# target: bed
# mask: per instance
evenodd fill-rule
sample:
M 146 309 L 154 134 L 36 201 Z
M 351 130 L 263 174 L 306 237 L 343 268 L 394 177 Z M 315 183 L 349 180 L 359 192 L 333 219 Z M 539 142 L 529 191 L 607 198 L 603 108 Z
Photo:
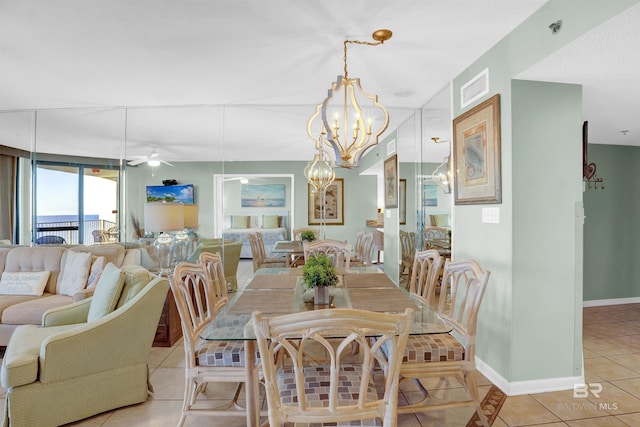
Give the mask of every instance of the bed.
M 282 240 L 290 240 L 290 234 L 288 224 L 288 211 L 283 212 L 279 211 L 271 211 L 267 213 L 245 212 L 236 212 L 225 215 L 225 226 L 222 237 L 228 240 L 238 241 L 242 242 L 240 258 L 252 258 L 252 254 L 249 239 L 249 234 L 257 232 L 261 232 L 263 237 L 267 256 L 271 256 L 271 250 L 275 242 Z

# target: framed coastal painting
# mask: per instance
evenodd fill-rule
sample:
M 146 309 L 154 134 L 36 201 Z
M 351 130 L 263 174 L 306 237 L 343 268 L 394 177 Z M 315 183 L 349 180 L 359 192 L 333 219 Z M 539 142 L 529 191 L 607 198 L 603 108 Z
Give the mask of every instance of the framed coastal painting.
M 325 225 L 344 225 L 344 180 L 341 178 L 336 178 L 327 188 L 324 192 L 316 192 L 312 186 L 308 184 L 308 225 L 322 225 L 323 221 L 323 213 Z
M 241 207 L 285 207 L 285 184 L 267 184 L 265 185 L 241 184 Z
M 496 95 L 457 117 L 453 121 L 453 149 L 455 162 L 454 167 L 455 175 L 454 184 L 456 205 L 467 204 L 488 204 L 501 203 L 501 160 L 500 115 L 500 94 Z
M 398 189 L 399 191 L 398 172 L 397 155 L 393 155 L 384 161 L 384 168 L 383 172 L 384 182 L 384 190 L 385 208 L 398 208 Z

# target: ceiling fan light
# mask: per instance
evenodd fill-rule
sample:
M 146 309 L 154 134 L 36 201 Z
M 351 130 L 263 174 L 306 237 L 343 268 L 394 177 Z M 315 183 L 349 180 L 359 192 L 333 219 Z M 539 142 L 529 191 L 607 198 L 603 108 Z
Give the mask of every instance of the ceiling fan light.
M 160 166 L 160 160 L 154 159 L 149 159 L 147 162 L 147 164 L 151 167 L 156 167 Z

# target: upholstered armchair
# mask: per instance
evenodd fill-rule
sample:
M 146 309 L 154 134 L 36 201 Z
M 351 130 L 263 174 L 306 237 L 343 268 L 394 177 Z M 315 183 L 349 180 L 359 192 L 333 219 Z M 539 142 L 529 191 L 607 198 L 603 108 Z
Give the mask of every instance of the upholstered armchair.
M 2 385 L 7 389 L 5 407 L 4 426 L 59 426 L 116 408 L 146 401 L 149 389 L 147 361 L 169 285 L 167 279 L 156 277 L 140 266 L 130 266 L 120 269 L 108 263 L 100 278 L 93 297 L 73 304 L 48 311 L 43 315 L 43 327 L 23 325 L 16 328 L 7 347 L 1 370 Z
M 224 273 L 229 291 L 234 292 L 238 289 L 237 276 L 237 271 L 240 259 L 242 246 L 242 242 L 238 241 L 226 241 L 222 244 L 221 239 L 217 239 L 219 242 L 204 242 L 199 244 L 193 254 L 189 256 L 187 261 L 191 263 L 197 263 L 199 259 L 200 254 L 204 252 L 215 253 L 220 254 L 223 260 Z

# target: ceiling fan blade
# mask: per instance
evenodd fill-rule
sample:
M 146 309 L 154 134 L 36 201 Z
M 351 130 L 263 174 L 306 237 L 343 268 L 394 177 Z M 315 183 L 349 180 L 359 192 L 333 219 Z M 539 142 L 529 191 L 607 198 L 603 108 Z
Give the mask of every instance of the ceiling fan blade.
M 160 162 L 169 166 L 174 166 L 174 165 L 166 161 L 159 159 Z
M 145 158 L 144 159 L 140 159 L 129 161 L 127 164 L 131 166 L 136 166 L 140 164 L 144 163 L 148 160 Z

